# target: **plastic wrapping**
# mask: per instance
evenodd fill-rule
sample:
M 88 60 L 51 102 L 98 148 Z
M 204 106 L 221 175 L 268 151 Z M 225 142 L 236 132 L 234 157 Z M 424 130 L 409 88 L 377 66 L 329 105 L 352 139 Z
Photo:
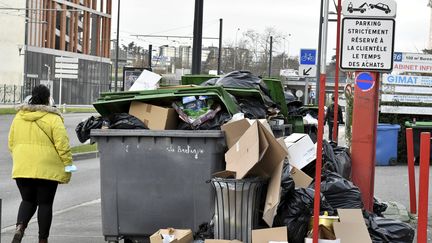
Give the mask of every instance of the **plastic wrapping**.
M 308 227 L 310 219 L 313 214 L 314 190 L 310 188 L 302 188 L 298 189 L 295 189 L 292 193 L 288 193 L 282 197 L 279 206 L 274 222 L 273 227 L 283 226 L 287 226 L 288 230 L 288 241 L 291 243 L 303 243 L 308 231 Z M 334 212 L 333 208 L 327 203 L 327 202 L 324 196 L 321 196 L 321 212 L 327 211 L 331 216 Z
M 388 206 L 388 205 L 384 203 L 379 201 L 378 199 L 374 197 L 373 212 L 377 215 L 381 217 L 383 217 L 383 212 L 385 212 Z
M 238 102 L 240 107 L 241 112 L 244 113 L 245 118 L 254 119 L 262 119 L 266 118 L 267 113 L 266 108 L 261 102 L 255 99 L 238 98 Z
M 229 113 L 225 111 L 221 111 L 216 114 L 214 118 L 210 120 L 208 120 L 198 126 L 195 127 L 183 121 L 180 121 L 177 129 L 180 130 L 220 130 L 221 126 L 227 122 L 231 119 L 231 115 L 229 115 Z
M 102 117 L 98 117 L 92 116 L 87 119 L 86 120 L 81 122 L 76 126 L 75 131 L 79 141 L 82 143 L 86 142 L 90 137 L 90 130 L 93 129 L 99 129 L 102 127 L 103 119 Z

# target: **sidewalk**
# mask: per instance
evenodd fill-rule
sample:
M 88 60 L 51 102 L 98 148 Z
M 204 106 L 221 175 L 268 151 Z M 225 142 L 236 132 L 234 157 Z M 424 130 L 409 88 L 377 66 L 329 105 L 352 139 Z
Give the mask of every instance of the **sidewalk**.
M 102 233 L 100 199 L 72 207 L 55 213 L 53 217 L 52 227 L 50 233 L 49 242 L 56 243 L 101 243 L 105 242 Z M 32 220 L 29 224 L 22 242 L 25 243 L 33 243 L 38 241 L 38 226 L 36 221 Z M 14 227 L 9 227 L 2 230 L 1 235 L 1 243 L 7 243 L 11 241 L 14 233 Z

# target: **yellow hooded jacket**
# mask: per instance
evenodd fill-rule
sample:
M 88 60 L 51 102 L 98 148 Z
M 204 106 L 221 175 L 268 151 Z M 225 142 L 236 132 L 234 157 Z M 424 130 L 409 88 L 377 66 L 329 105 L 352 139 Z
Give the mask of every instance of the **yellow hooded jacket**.
M 39 105 L 24 105 L 18 107 L 18 111 L 12 123 L 9 134 L 8 144 L 13 160 L 12 178 L 31 178 L 51 180 L 61 183 L 68 183 L 71 177 L 71 173 L 65 171 L 65 166 L 72 165 L 72 156 L 69 144 L 69 141 L 62 117 L 58 109 L 49 106 Z

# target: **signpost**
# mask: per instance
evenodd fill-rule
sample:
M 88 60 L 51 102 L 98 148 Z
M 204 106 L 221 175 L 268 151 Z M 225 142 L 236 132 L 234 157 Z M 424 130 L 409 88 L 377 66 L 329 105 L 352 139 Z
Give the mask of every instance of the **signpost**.
M 395 26 L 396 4 L 395 0 L 345 0 L 342 6 L 342 12 L 344 16 L 342 23 L 341 52 L 339 65 L 342 70 L 358 72 L 355 79 L 355 84 L 352 130 L 352 142 L 351 146 L 352 158 L 352 182 L 360 188 L 365 209 L 372 211 L 374 191 L 376 136 L 378 112 L 379 88 L 379 74 L 376 72 L 390 72 L 393 67 L 394 33 Z
M 304 104 L 308 104 L 308 93 L 309 79 L 313 77 L 316 77 L 317 70 L 316 61 L 316 53 L 317 55 L 316 49 L 301 49 L 300 52 L 299 76 L 305 78 L 305 82 L 304 100 Z
M 59 100 L 58 102 L 60 106 L 62 103 L 62 82 L 63 78 L 70 79 L 78 79 L 78 64 L 79 60 L 78 58 L 64 57 L 56 57 L 55 60 L 55 78 L 59 78 L 60 79 L 59 90 Z
M 393 71 L 400 72 L 423 73 L 432 73 L 432 55 L 428 54 L 414 53 L 409 53 L 395 52 L 393 57 L 394 59 L 394 64 Z

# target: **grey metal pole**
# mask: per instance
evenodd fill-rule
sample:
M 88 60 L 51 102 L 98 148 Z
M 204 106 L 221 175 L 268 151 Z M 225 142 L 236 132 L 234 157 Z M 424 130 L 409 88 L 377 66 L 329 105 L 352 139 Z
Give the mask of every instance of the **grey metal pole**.
M 116 50 L 115 67 L 115 80 L 114 91 L 117 91 L 118 81 L 118 66 L 119 48 L 119 32 L 120 14 L 120 0 L 118 0 L 118 4 L 117 21 L 117 25 L 116 42 Z
M 269 77 L 271 77 L 272 61 L 272 50 L 273 40 L 273 36 L 270 36 L 270 43 L 269 58 L 268 74 Z
M 149 58 L 148 62 L 148 66 L 151 70 L 152 68 L 152 46 L 150 43 L 148 51 L 148 60 Z
M 194 25 L 193 42 L 192 69 L 192 74 L 200 74 L 201 70 L 201 60 L 202 40 L 202 36 L 203 8 L 203 0 L 195 0 L 195 8 Z
M 219 19 L 219 42 L 218 59 L 218 65 L 217 72 L 219 76 L 221 73 L 221 64 L 222 48 L 222 35 L 223 23 L 223 19 L 221 19 L 223 18 Z
M 319 28 L 319 38 L 318 43 L 317 62 L 317 72 L 316 77 L 319 77 L 320 77 L 321 55 L 321 46 L 322 34 L 322 26 L 324 21 L 323 12 L 323 1 L 321 1 L 320 9 Z M 316 105 L 318 104 L 319 98 L 320 81 L 319 78 L 317 78 L 316 81 L 316 87 L 314 103 Z

